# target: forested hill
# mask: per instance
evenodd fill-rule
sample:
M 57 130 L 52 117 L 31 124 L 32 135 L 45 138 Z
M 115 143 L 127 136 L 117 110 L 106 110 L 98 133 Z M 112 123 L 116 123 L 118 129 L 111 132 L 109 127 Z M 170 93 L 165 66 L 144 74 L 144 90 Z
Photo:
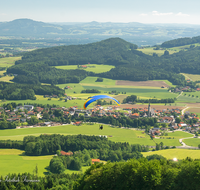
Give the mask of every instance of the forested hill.
M 147 55 L 137 50 L 137 46 L 118 38 L 111 38 L 99 42 L 83 45 L 76 45 L 64 46 L 42 49 L 36 50 L 31 52 L 25 53 L 21 60 L 16 61 L 15 65 L 7 69 L 8 73 L 18 74 L 18 78 L 15 77 L 14 81 L 21 81 L 28 77 L 32 77 L 38 80 L 38 82 L 43 82 L 57 84 L 57 83 L 78 82 L 88 76 L 99 76 L 119 80 L 145 81 L 146 80 L 161 80 L 166 79 L 176 85 L 185 85 L 185 78 L 179 74 L 180 72 L 193 73 L 200 73 L 200 47 L 191 47 L 188 51 L 176 53 L 172 55 L 166 54 L 160 57 Z M 88 64 L 87 63 L 112 65 L 116 66 L 108 72 L 99 74 L 84 71 L 86 70 L 65 70 L 57 69 L 50 66 L 63 65 L 77 65 Z
M 169 48 L 174 47 L 182 46 L 186 45 L 190 45 L 196 43 L 200 43 L 200 36 L 196 36 L 196 37 L 189 38 L 189 37 L 174 39 L 174 40 L 167 41 L 161 44 L 161 47 Z
M 62 46 L 43 49 L 36 50 L 31 52 L 25 53 L 22 60 L 16 62 L 16 64 L 41 61 L 51 66 L 62 65 L 67 65 L 86 64 L 89 62 L 93 64 L 104 64 L 115 65 L 125 63 L 129 63 L 130 59 L 139 57 L 134 53 L 132 53 L 132 50 L 137 49 L 137 45 L 127 42 L 119 38 L 109 38 L 111 39 L 104 40 L 99 42 L 82 45 L 78 45 Z
M 99 42 L 82 45 L 76 45 L 64 46 L 41 49 L 26 53 L 23 55 L 22 60 L 16 61 L 15 65 L 7 69 L 7 73 L 18 74 L 18 78 L 15 77 L 14 81 L 21 81 L 26 78 L 26 76 L 35 78 L 39 82 L 43 82 L 57 84 L 57 83 L 78 82 L 83 79 L 87 76 L 95 76 L 95 73 L 89 73 L 83 70 L 76 70 L 72 71 L 57 69 L 50 66 L 63 65 L 71 65 L 78 64 L 80 65 L 89 63 L 94 64 L 101 64 L 112 65 L 117 66 L 109 72 L 100 74 L 103 77 L 115 79 L 126 80 L 132 80 L 138 81 L 143 80 L 166 79 L 170 81 L 174 84 L 182 84 L 184 81 L 184 77 L 181 75 L 177 75 L 173 65 L 169 67 L 173 68 L 167 68 L 167 72 L 163 67 L 166 67 L 161 58 L 150 56 L 136 50 L 137 46 L 119 38 L 111 38 Z

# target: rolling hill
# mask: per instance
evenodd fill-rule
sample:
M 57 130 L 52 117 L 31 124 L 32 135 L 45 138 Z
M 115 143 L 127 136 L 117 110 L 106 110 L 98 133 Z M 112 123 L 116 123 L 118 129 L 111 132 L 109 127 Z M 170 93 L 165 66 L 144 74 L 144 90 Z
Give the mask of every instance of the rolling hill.
M 134 81 L 157 80 L 155 79 L 161 80 L 165 79 L 168 80 L 174 84 L 182 84 L 184 81 L 184 77 L 176 73 L 178 73 L 175 66 L 171 62 L 171 56 L 153 57 L 136 50 L 137 45 L 129 43 L 122 39 L 118 38 L 110 38 L 99 42 L 82 45 L 78 45 L 62 46 L 43 49 L 40 49 L 30 52 L 24 54 L 21 60 L 15 62 L 15 65 L 7 69 L 7 73 L 29 76 L 37 78 L 41 82 L 60 83 L 67 83 L 64 79 L 60 80 L 60 78 L 74 72 L 77 73 L 72 76 L 75 77 L 80 77 L 82 75 L 81 79 L 87 76 L 100 76 L 105 78 L 109 78 L 119 80 L 130 80 Z M 84 73 L 83 71 L 81 75 L 81 70 L 77 70 L 76 72 L 72 70 L 68 73 L 64 74 L 62 70 L 51 67 L 51 66 L 68 65 L 77 65 L 88 64 L 88 63 L 109 65 L 113 65 L 116 67 L 105 73 L 96 74 L 91 72 Z M 78 82 L 81 80 L 77 79 L 72 81 Z M 52 78 L 52 81 L 47 79 Z

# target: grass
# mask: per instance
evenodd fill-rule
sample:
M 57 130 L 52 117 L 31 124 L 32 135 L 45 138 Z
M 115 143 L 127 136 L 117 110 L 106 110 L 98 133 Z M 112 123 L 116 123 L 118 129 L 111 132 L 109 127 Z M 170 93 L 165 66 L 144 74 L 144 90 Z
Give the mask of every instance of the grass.
M 161 155 L 168 159 L 171 159 L 176 158 L 181 160 L 182 159 L 186 159 L 184 158 L 191 157 L 193 159 L 200 159 L 200 154 L 199 150 L 195 150 L 183 149 L 169 149 L 165 150 L 161 150 L 157 151 L 147 152 L 142 153 L 144 157 L 155 154 Z
M 0 58 L 0 67 L 9 67 L 13 65 L 14 65 L 15 61 L 20 60 L 21 60 L 21 56 L 19 57 L 10 57 Z
M 11 80 L 15 77 L 13 76 L 5 76 L 3 77 L 0 78 L 1 83 L 2 81 L 5 82 L 13 82 Z M 5 72 L 4 70 L 3 72 Z
M 38 175 L 40 176 L 44 176 L 44 172 L 49 172 L 45 169 L 49 164 L 50 160 L 52 159 L 53 155 L 43 156 L 22 156 L 24 151 L 19 150 L 15 149 L 0 149 L 0 163 L 1 161 L 0 170 L 0 175 L 5 176 L 9 173 L 23 173 L 27 172 L 32 173 L 36 166 L 37 164 L 38 170 Z
M 37 136 L 41 134 L 53 134 L 74 135 L 78 134 L 89 135 L 104 135 L 108 136 L 108 139 L 115 142 L 127 142 L 131 144 L 137 144 L 155 146 L 154 140 L 153 142 L 148 135 L 144 134 L 143 134 L 141 130 L 126 129 L 110 127 L 110 126 L 104 124 L 104 128 L 103 130 L 99 130 L 99 124 L 92 124 L 94 125 L 86 124 L 80 125 L 82 126 L 67 125 L 51 127 L 41 127 L 33 128 L 15 129 L 1 130 L 0 136 L 0 140 L 10 139 L 13 140 L 23 140 L 23 137 L 29 135 L 33 135 Z M 180 146 L 180 144 L 178 140 L 179 138 L 190 137 L 190 134 L 183 132 L 175 132 L 171 134 L 168 136 L 175 137 L 174 139 L 154 139 L 156 143 L 158 143 L 162 142 L 167 146 Z M 143 138 L 138 138 L 140 137 L 145 137 Z
M 193 137 L 193 135 L 192 134 L 181 131 L 178 131 L 174 132 L 169 132 L 167 137 L 172 137 L 180 139 L 181 138 Z
M 78 106 L 78 108 L 83 108 L 83 107 L 85 100 L 69 100 L 66 102 L 63 101 L 65 100 L 60 101 L 59 99 L 55 99 L 53 98 L 50 100 L 47 99 L 49 98 L 44 98 L 46 99 L 30 100 L 18 100 L 12 101 L 14 100 L 1 101 L 0 104 L 15 102 L 18 104 L 20 103 L 27 104 L 27 103 L 34 104 L 34 103 L 39 104 L 47 105 L 47 104 L 51 105 L 55 104 L 53 105 L 59 105 L 57 106 L 64 107 L 62 106 L 67 107 Z
M 83 69 L 90 72 L 99 73 L 106 72 L 112 70 L 110 69 L 115 68 L 115 66 L 108 65 L 104 65 L 90 64 L 91 65 L 86 64 L 88 67 L 85 69 Z M 78 65 L 66 65 L 64 66 L 55 66 L 55 68 L 60 69 L 69 70 L 74 69 L 78 69 L 77 66 Z M 91 68 L 89 67 L 92 66 Z
M 200 102 L 200 99 L 199 98 L 186 96 L 181 95 L 181 96 L 178 97 L 176 102 L 179 103 L 177 102 L 182 102 L 193 103 Z
M 183 139 L 183 142 L 190 146 L 198 147 L 198 146 L 200 143 L 200 138 L 192 138 L 188 139 Z

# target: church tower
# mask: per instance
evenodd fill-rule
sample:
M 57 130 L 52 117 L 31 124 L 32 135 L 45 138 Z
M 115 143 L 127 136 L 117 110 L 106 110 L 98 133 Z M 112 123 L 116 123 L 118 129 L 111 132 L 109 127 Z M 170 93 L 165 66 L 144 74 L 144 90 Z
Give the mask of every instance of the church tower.
M 148 117 L 151 117 L 151 110 L 150 103 L 149 101 L 148 112 Z

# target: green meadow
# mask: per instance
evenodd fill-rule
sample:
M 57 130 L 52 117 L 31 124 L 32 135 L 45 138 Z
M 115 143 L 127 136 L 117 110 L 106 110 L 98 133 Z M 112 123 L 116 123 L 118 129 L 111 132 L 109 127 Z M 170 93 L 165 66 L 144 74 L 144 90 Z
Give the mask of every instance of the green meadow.
M 184 159 L 188 157 L 192 158 L 193 159 L 200 159 L 200 151 L 198 150 L 182 149 L 168 149 L 164 150 L 154 151 L 148 152 L 144 152 L 142 153 L 144 157 L 155 154 L 161 155 L 168 159 L 178 158 L 177 159 L 179 160 Z
M 112 127 L 109 125 L 104 124 L 104 126 L 103 130 L 99 130 L 99 124 L 87 124 L 85 123 L 79 126 L 71 125 L 70 124 L 66 125 L 50 127 L 36 127 L 32 128 L 14 129 L 2 130 L 0 134 L 0 140 L 4 140 L 8 139 L 15 140 L 23 140 L 24 136 L 30 135 L 34 135 L 37 136 L 41 134 L 53 134 L 74 135 L 80 134 L 85 135 L 105 135 L 107 136 L 109 140 L 116 142 L 127 142 L 131 144 L 137 144 L 155 146 L 155 143 L 158 143 L 163 142 L 165 146 L 180 146 L 179 140 L 178 139 L 180 138 L 191 137 L 191 134 L 179 131 L 180 132 L 169 133 L 169 136 L 165 137 L 165 139 L 154 139 L 154 141 L 151 140 L 149 136 L 144 133 L 140 130 L 128 129 L 118 128 Z M 171 139 L 167 139 L 167 137 L 171 137 Z
M 183 139 L 183 142 L 190 146 L 198 147 L 198 146 L 200 143 L 200 138 L 192 138 L 188 139 Z
M 10 57 L 0 58 L 0 67 L 9 67 L 13 65 L 14 65 L 15 61 L 20 60 L 21 59 L 21 55 L 20 57 Z
M 13 65 L 14 65 L 15 61 L 19 60 L 22 58 L 20 57 L 6 57 L 4 58 L 0 58 L 0 67 L 5 67 L 7 68 Z M 11 76 L 4 76 L 0 78 L 0 81 L 7 82 L 12 82 L 9 80 L 11 80 L 15 77 Z M 0 71 L 0 75 L 3 75 L 4 72 L 5 74 L 6 70 L 2 71 Z
M 53 157 L 53 155 L 41 156 L 25 156 L 23 151 L 16 149 L 0 149 L 0 176 L 5 176 L 9 174 L 10 173 L 21 173 L 21 174 L 26 172 L 28 173 L 35 174 L 35 169 L 37 165 L 38 169 L 38 174 L 39 176 L 43 176 L 49 173 L 48 169 L 47 168 L 49 165 L 50 161 Z M 81 173 L 86 171 L 89 167 L 90 166 L 83 166 L 80 171 L 66 169 L 64 173 L 72 174 L 73 173 Z
M 43 156 L 23 156 L 23 151 L 15 149 L 0 149 L 0 175 L 5 176 L 10 173 L 23 173 L 28 172 L 32 174 L 34 173 L 34 170 L 37 165 L 38 169 L 38 175 L 40 176 L 44 176 L 45 173 L 49 173 L 48 172 L 45 168 L 49 165 L 50 160 L 52 159 L 53 155 Z
M 141 51 L 146 54 L 149 55 L 153 55 L 153 53 L 155 53 L 159 56 L 162 56 L 163 55 L 165 50 L 164 49 L 160 50 L 154 50 L 154 47 L 147 47 L 149 48 L 137 49 L 137 50 Z M 177 52 L 177 50 L 170 49 L 166 49 L 169 51 L 169 54 L 172 54 Z
M 113 68 L 115 68 L 115 66 L 107 65 L 89 64 L 86 64 L 87 68 L 83 69 L 90 72 L 99 73 L 106 72 L 112 69 Z M 77 65 L 67 65 L 63 66 L 55 66 L 55 68 L 59 69 L 70 70 L 74 69 L 78 69 Z

